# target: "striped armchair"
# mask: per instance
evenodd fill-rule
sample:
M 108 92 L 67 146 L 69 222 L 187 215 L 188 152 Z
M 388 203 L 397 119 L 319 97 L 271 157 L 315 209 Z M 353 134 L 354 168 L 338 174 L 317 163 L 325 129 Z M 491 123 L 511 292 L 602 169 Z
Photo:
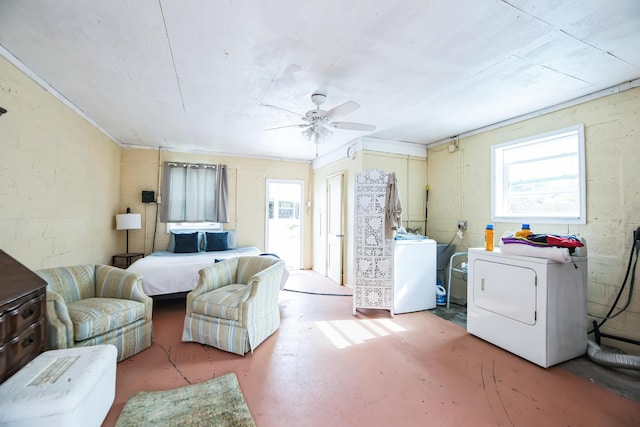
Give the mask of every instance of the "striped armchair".
M 87 264 L 83 265 L 43 269 L 35 272 L 47 282 L 46 294 L 47 298 L 46 308 L 48 349 L 57 349 L 104 344 L 114 344 L 118 351 L 118 361 L 128 358 L 149 347 L 152 339 L 152 299 L 143 293 L 140 275 L 111 266 Z
M 254 349 L 280 327 L 280 315 L 277 303 L 281 284 L 286 271 L 284 261 L 268 256 L 245 256 L 218 262 L 200 270 L 198 284 L 187 296 L 186 313 L 182 341 L 192 341 L 212 346 L 222 350 L 242 355 Z

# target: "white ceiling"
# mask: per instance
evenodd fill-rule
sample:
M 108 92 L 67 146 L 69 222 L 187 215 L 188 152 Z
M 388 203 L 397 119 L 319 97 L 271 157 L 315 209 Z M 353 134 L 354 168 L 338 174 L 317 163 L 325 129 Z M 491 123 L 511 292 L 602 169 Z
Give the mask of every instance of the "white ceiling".
M 327 94 L 324 110 L 351 100 L 359 103 L 361 108 L 339 119 L 377 125 L 375 132 L 335 130 L 332 139 L 318 147 L 321 155 L 363 135 L 381 138 L 427 144 L 640 78 L 640 0 L 429 0 L 327 0 L 316 2 L 285 0 L 208 1 L 202 0 L 26 0 L 0 1 L 0 43 L 9 59 L 23 64 L 123 145 L 143 146 L 309 160 L 315 158 L 315 145 L 302 137 L 298 128 L 264 131 L 268 128 L 300 123 L 296 115 L 263 106 L 270 103 L 301 114 L 313 108 L 309 95 L 317 90 Z M 0 104 L 11 112 L 0 93 Z

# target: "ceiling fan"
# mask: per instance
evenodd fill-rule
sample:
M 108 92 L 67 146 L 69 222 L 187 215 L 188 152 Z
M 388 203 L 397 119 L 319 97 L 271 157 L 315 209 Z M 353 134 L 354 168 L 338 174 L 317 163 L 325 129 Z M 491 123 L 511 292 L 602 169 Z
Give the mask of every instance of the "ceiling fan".
M 271 130 L 293 127 L 303 128 L 301 133 L 306 139 L 311 140 L 317 144 L 331 137 L 333 133 L 330 129 L 336 129 L 362 131 L 372 131 L 376 129 L 376 126 L 367 124 L 341 121 L 333 121 L 337 117 L 351 113 L 361 107 L 358 103 L 351 101 L 346 102 L 329 110 L 323 110 L 319 108 L 326 101 L 326 95 L 321 93 L 313 93 L 310 100 L 316 105 L 315 109 L 309 110 L 303 115 L 294 112 L 274 105 L 267 105 L 265 106 L 285 111 L 300 116 L 303 123 L 283 126 L 266 129 Z

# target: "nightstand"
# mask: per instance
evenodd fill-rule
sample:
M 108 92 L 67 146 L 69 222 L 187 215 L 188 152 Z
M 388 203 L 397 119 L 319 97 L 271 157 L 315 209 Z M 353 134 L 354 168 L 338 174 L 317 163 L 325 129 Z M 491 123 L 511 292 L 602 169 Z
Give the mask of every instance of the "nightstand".
M 144 253 L 123 253 L 119 254 L 113 255 L 112 260 L 112 264 L 113 266 L 125 269 L 131 265 L 135 261 L 140 258 L 144 257 Z

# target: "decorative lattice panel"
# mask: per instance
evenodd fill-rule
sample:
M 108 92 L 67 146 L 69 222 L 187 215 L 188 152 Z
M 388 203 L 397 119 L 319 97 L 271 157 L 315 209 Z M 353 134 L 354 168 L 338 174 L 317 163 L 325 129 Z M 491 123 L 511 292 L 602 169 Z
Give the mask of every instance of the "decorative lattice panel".
M 387 175 L 383 170 L 373 169 L 355 175 L 355 277 L 353 303 L 353 315 L 358 308 L 388 309 L 393 317 L 393 241 L 385 238 L 385 198 L 387 183 Z

